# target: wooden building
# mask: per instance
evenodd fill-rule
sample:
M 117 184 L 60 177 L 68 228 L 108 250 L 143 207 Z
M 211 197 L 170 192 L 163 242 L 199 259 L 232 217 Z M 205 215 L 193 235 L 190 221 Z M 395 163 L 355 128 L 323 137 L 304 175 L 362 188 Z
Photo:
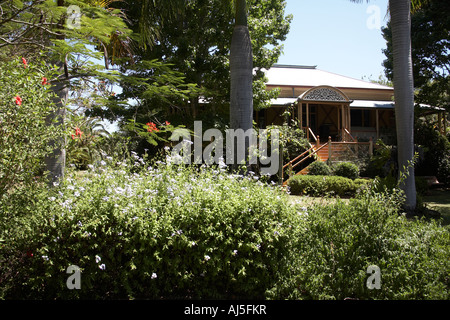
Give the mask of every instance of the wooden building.
M 280 88 L 279 97 L 271 102 L 272 107 L 255 113 L 255 120 L 261 128 L 271 124 L 282 124 L 285 120 L 282 115 L 290 107 L 292 119 L 298 119 L 299 125 L 304 129 L 307 137 L 318 136 L 325 140 L 329 137 L 334 141 L 347 141 L 354 140 L 363 141 L 376 140 L 381 137 L 395 134 L 394 104 L 393 100 L 394 94 L 393 88 L 324 71 L 311 66 L 276 65 L 265 72 L 268 79 L 267 89 Z

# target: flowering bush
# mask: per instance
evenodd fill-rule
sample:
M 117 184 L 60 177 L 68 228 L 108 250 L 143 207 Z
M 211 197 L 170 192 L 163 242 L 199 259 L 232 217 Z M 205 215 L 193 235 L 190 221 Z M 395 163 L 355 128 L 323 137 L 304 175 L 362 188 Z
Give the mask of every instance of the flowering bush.
M 399 213 L 401 195 L 395 190 L 388 193 L 378 193 L 367 191 L 347 203 L 338 199 L 326 205 L 318 205 L 310 208 L 305 212 L 300 234 L 297 237 L 300 254 L 296 255 L 292 262 L 294 278 L 283 283 L 284 293 L 276 298 L 301 299 L 419 299 L 450 299 L 450 279 L 449 274 L 450 262 L 448 255 L 450 244 L 449 229 L 438 222 L 422 220 L 409 221 Z M 379 289 L 369 289 L 367 283 L 371 274 L 367 272 L 369 266 L 377 266 L 380 271 L 381 283 Z
M 45 156 L 52 151 L 49 141 L 61 134 L 61 128 L 50 126 L 46 122 L 47 117 L 55 110 L 53 99 L 54 95 L 51 91 L 47 81 L 42 81 L 46 77 L 53 77 L 56 70 L 42 63 L 28 62 L 24 59 L 16 59 L 6 62 L 0 62 L 0 150 L 0 197 L 13 186 L 17 187 L 35 180 L 36 176 L 42 173 Z
M 7 297 L 24 298 L 223 298 L 264 298 L 266 290 L 273 288 L 282 274 L 286 272 L 291 253 L 293 229 L 298 215 L 277 186 L 268 185 L 253 175 L 243 176 L 227 174 L 219 169 L 202 167 L 198 168 L 159 163 L 151 165 L 134 153 L 130 163 L 107 158 L 96 166 L 91 165 L 87 173 L 68 172 L 64 181 L 52 190 L 43 189 L 39 192 L 33 189 L 27 194 L 10 194 L 7 203 L 0 207 L 2 220 L 0 236 L 5 241 L 0 253 L 0 263 L 7 266 L 0 271 L 0 279 L 8 290 L 3 294 Z M 67 269 L 72 264 L 81 269 L 81 290 L 69 290 L 66 285 Z M 30 201 L 25 209 L 24 201 Z

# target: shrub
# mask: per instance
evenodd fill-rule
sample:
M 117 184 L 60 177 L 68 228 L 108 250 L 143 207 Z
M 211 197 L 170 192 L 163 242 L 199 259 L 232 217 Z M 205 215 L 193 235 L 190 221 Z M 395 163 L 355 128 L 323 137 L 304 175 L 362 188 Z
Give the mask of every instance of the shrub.
M 421 220 L 410 221 L 401 215 L 397 204 L 401 198 L 398 193 L 380 194 L 366 192 L 356 199 L 351 199 L 348 204 L 341 200 L 325 205 L 311 207 L 302 213 L 303 221 L 300 225 L 300 231 L 297 248 L 300 252 L 293 264 L 293 277 L 289 280 L 284 281 L 278 291 L 278 299 L 450 299 L 449 288 L 450 283 L 448 273 L 450 266 L 448 255 L 450 240 L 448 229 L 440 226 L 438 222 Z M 378 266 L 380 270 L 381 284 L 380 289 L 369 289 L 366 284 L 371 274 L 367 272 L 368 266 Z
M 48 116 L 56 111 L 56 107 L 53 102 L 55 94 L 51 92 L 47 79 L 51 79 L 55 74 L 55 69 L 48 66 L 43 62 L 28 61 L 26 65 L 21 59 L 13 59 L 7 62 L 0 61 L 0 156 L 0 197 L 9 189 L 20 185 L 33 183 L 39 175 L 43 173 L 45 156 L 53 151 L 51 141 L 62 135 L 62 128 L 52 126 L 47 123 Z
M 335 176 L 319 176 L 297 175 L 288 180 L 288 184 L 291 194 L 296 195 L 324 196 L 326 195 L 349 196 L 353 196 L 359 191 L 368 187 L 372 180 L 359 179 L 356 181 L 343 177 Z
M 336 164 L 333 169 L 334 175 L 348 178 L 353 180 L 358 178 L 359 176 L 359 170 L 358 166 L 350 162 L 342 162 L 337 164 Z
M 435 129 L 433 125 L 424 121 L 418 120 L 415 125 L 415 143 L 419 145 L 423 146 L 424 154 L 421 160 L 416 164 L 416 175 L 421 176 L 436 176 L 439 181 L 443 183 L 449 183 L 448 177 L 450 176 L 450 167 L 449 163 L 450 153 L 450 143 L 446 136 L 442 135 Z
M 332 171 L 331 170 L 329 166 L 324 162 L 320 161 L 315 161 L 308 166 L 308 175 L 318 175 L 323 176 L 330 175 Z
M 0 253 L 0 280 L 4 298 L 62 299 L 73 298 L 102 299 L 217 298 L 263 298 L 266 291 L 274 287 L 281 276 L 286 274 L 292 251 L 291 237 L 296 232 L 292 228 L 296 223 L 297 215 L 278 186 L 269 186 L 251 176 L 230 175 L 218 170 L 203 168 L 187 168 L 160 163 L 151 167 L 135 154 L 130 163 L 118 163 L 110 159 L 84 173 L 68 172 L 63 183 L 54 190 L 36 188 L 8 195 L 0 205 L 0 239 L 4 240 Z M 67 269 L 71 264 L 81 268 L 81 290 L 70 290 L 66 287 Z

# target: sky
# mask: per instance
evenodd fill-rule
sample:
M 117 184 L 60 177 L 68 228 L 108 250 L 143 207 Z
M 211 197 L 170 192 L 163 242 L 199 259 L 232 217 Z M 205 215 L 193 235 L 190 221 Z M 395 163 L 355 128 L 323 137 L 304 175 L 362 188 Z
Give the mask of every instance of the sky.
M 319 69 L 358 79 L 367 78 L 376 80 L 380 75 L 384 75 L 384 69 L 382 63 L 385 57 L 381 50 L 387 47 L 381 33 L 381 27 L 386 26 L 388 0 L 381 0 L 361 1 L 361 3 L 355 3 L 348 0 L 287 0 L 286 14 L 292 14 L 293 18 L 287 40 L 283 42 L 284 46 L 284 52 L 278 60 L 278 64 L 303 65 L 315 65 Z

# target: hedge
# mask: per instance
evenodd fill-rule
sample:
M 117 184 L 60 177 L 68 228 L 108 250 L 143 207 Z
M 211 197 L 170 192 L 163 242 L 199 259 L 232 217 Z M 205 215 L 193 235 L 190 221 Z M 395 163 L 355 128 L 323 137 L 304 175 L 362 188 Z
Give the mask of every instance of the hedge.
M 353 180 L 348 178 L 337 176 L 323 176 L 301 175 L 296 175 L 288 180 L 288 185 L 290 189 L 290 193 L 294 195 L 299 195 L 322 196 L 326 195 L 349 196 L 353 196 L 358 192 L 369 185 L 372 180 L 358 179 Z

